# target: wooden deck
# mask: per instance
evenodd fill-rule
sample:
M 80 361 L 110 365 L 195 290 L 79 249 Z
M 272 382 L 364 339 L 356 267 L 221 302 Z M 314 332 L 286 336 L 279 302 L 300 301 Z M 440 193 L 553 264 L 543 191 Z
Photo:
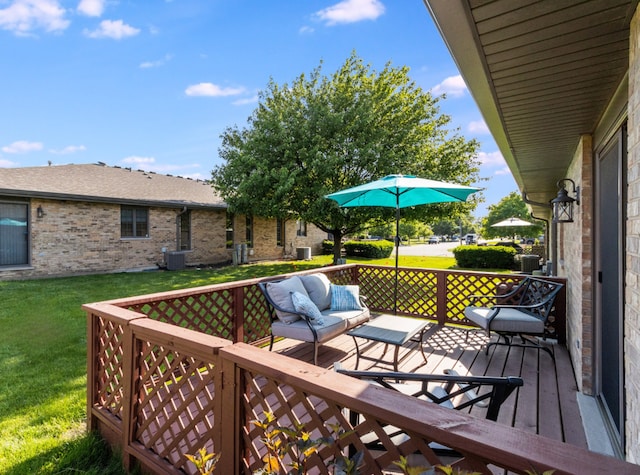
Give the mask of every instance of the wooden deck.
M 587 443 L 577 402 L 577 388 L 568 351 L 563 345 L 545 343 L 555 355 L 555 362 L 546 352 L 528 348 L 492 346 L 488 355 L 483 351 L 488 340 L 484 332 L 448 327 L 434 327 L 424 346 L 424 351 L 429 361 L 425 364 L 421 354 L 415 347 L 406 352 L 405 359 L 399 364 L 399 371 L 442 374 L 445 369 L 454 368 L 460 375 L 519 376 L 524 379 L 524 386 L 511 396 L 502 406 L 498 422 L 587 449 Z M 320 347 L 318 361 L 320 366 L 330 369 L 337 360 L 347 369 L 355 369 L 356 360 L 355 347 L 352 337 L 343 335 Z M 307 362 L 313 362 L 313 344 L 284 339 L 275 343 L 274 351 Z M 386 362 L 392 360 L 393 350 L 389 348 L 382 363 L 360 359 L 360 370 L 392 371 L 392 364 Z M 363 345 L 368 356 L 381 357 L 384 349 L 384 344 L 371 343 Z

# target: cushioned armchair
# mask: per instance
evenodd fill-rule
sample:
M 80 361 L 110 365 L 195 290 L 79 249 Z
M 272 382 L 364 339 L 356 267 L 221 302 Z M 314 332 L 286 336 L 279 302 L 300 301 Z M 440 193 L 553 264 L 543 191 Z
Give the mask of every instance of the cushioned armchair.
M 466 318 L 489 333 L 493 331 L 499 334 L 498 340 L 488 344 L 486 348 L 487 354 L 490 346 L 495 345 L 509 345 L 526 347 L 531 346 L 545 351 L 553 357 L 550 349 L 525 336 L 529 335 L 545 337 L 545 329 L 557 295 L 562 288 L 564 284 L 533 277 L 527 277 L 514 287 L 511 291 L 494 295 L 475 295 L 470 297 L 471 302 L 464 312 Z M 521 343 L 514 343 L 512 336 L 520 336 Z

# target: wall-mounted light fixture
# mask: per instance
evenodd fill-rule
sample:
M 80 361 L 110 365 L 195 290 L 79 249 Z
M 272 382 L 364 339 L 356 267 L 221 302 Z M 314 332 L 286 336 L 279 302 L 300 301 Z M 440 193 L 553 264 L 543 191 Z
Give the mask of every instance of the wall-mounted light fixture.
M 553 209 L 553 222 L 558 223 L 566 223 L 573 222 L 573 203 L 580 205 L 580 187 L 575 185 L 575 182 L 569 178 L 565 178 L 557 181 L 558 192 L 556 197 L 551 202 Z M 572 192 L 576 198 L 571 197 L 565 186 L 565 182 L 570 182 L 573 188 Z
M 40 204 L 37 208 L 37 218 L 43 218 L 43 217 L 45 214 L 43 209 L 41 205 Z

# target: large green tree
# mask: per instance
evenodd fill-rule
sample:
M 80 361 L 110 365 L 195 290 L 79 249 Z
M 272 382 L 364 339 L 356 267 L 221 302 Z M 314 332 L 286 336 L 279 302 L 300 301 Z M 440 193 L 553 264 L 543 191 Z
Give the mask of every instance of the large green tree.
M 339 258 L 341 237 L 355 233 L 374 218 L 382 221 L 394 219 L 392 210 L 369 208 L 342 209 L 323 195 L 396 173 L 413 174 L 421 177 L 470 185 L 478 179 L 477 141 L 464 139 L 458 132 L 447 128 L 451 118 L 440 113 L 437 104 L 440 99 L 421 89 L 409 78 L 407 67 L 395 68 L 388 64 L 378 74 L 353 53 L 339 70 L 327 77 L 322 75 L 322 64 L 308 75 L 302 74 L 290 84 L 278 85 L 271 79 L 266 90 L 259 93 L 259 104 L 250 117 L 246 127 L 232 126 L 224 131 L 219 152 L 224 162 L 212 171 L 213 185 L 234 212 L 268 217 L 303 220 L 334 236 L 334 257 Z M 422 206 L 403 211 L 403 217 L 422 220 L 465 212 L 474 207 L 475 202 Z
M 482 236 L 486 238 L 490 238 L 519 235 L 525 237 L 536 237 L 544 231 L 543 225 L 538 224 L 532 219 L 525 203 L 519 194 L 512 192 L 509 195 L 503 198 L 496 204 L 488 207 L 489 212 L 487 217 L 482 220 Z M 533 223 L 533 226 L 521 226 L 493 227 L 493 225 L 501 221 L 511 218 L 511 217 L 518 218 Z

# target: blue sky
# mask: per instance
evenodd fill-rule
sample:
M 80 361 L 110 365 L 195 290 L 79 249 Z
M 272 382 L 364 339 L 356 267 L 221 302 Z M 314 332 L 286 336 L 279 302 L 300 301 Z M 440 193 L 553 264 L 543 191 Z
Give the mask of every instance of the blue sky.
M 423 88 L 448 97 L 440 103 L 441 111 L 452 117 L 452 124 L 467 138 L 476 138 L 481 144 L 482 175 L 485 200 L 475 215 L 486 216 L 486 208 L 517 188 L 473 100 L 465 86 L 422 0 L 73 0 L 0 0 L 0 168 L 105 162 L 114 165 L 208 180 L 212 168 L 221 162 L 218 156 L 221 134 L 227 126 L 243 126 L 257 104 L 257 92 L 265 89 L 271 77 L 279 84 L 289 83 L 302 73 L 309 73 L 323 61 L 323 74 L 330 75 L 342 65 L 353 51 L 378 72 L 389 61 L 394 67 L 409 66 L 412 79 Z

